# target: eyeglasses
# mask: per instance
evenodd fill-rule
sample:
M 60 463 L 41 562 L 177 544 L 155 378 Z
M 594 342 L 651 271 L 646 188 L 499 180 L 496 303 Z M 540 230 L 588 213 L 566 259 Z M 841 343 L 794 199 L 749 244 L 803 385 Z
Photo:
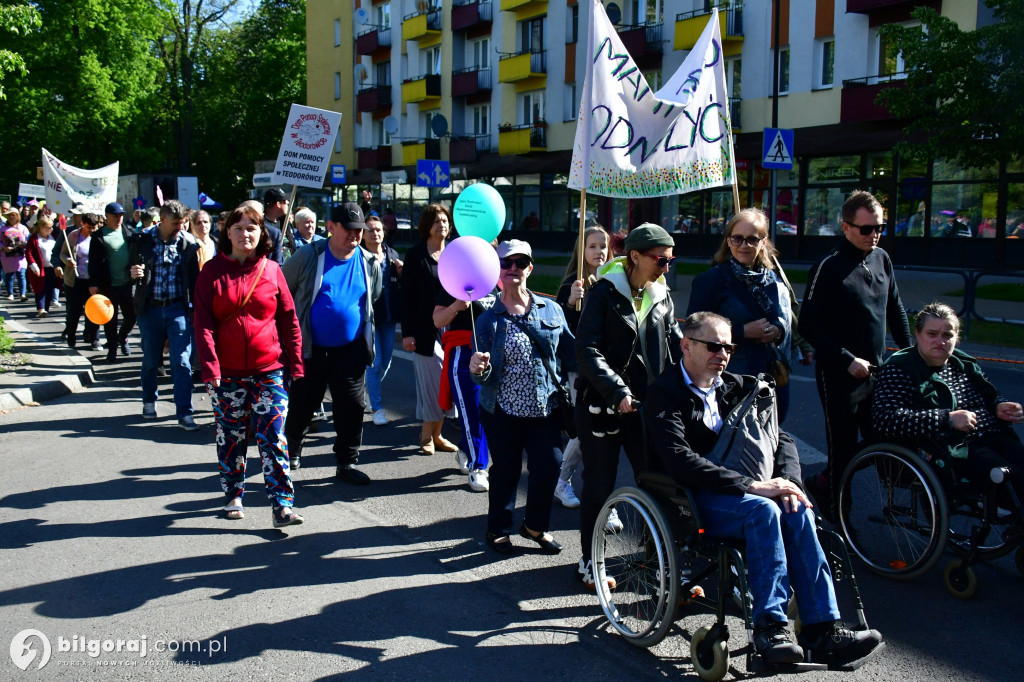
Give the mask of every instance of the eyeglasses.
M 648 257 L 655 261 L 658 268 L 664 268 L 673 266 L 676 260 L 675 257 L 658 256 L 650 253 L 641 254 Z
M 697 339 L 692 337 L 685 337 L 690 340 L 704 344 L 711 353 L 717 353 L 723 350 L 729 355 L 733 354 L 736 349 L 736 344 L 728 343 L 722 343 L 706 341 L 701 339 Z
M 498 260 L 501 268 L 506 270 L 511 268 L 515 264 L 520 270 L 524 270 L 532 264 L 532 260 L 524 256 L 525 257 L 511 258 L 502 258 Z
M 766 237 L 750 236 L 745 238 L 738 235 L 730 235 L 728 239 L 729 242 L 732 246 L 739 247 L 745 243 L 748 247 L 755 248 L 762 242 Z
M 880 234 L 884 233 L 888 226 L 885 222 L 875 225 L 859 225 L 848 222 L 846 224 L 858 229 L 860 234 L 863 236 L 867 236 L 876 231 Z

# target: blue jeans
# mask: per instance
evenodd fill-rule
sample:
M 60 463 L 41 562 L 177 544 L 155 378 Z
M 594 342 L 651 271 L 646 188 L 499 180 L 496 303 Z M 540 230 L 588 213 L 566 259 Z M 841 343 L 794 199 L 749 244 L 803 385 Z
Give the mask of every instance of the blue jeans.
M 745 540 L 745 557 L 755 625 L 765 618 L 782 623 L 787 621 L 787 608 L 791 586 L 796 597 L 802 622 L 807 625 L 840 619 L 830 571 L 823 551 L 818 542 L 813 513 L 805 508 L 793 513 L 786 513 L 774 500 L 748 494 L 737 496 L 694 490 L 693 495 L 705 531 L 713 536 Z
M 193 334 L 191 314 L 184 301 L 163 307 L 148 305 L 137 321 L 141 335 L 143 356 L 141 371 L 141 380 L 144 403 L 156 402 L 158 398 L 157 387 L 157 368 L 161 359 L 165 339 L 169 341 L 170 351 L 169 362 L 174 389 L 174 399 L 177 418 L 193 414 L 191 369 L 189 364 Z
M 13 296 L 14 294 L 14 280 L 16 275 L 20 287 L 19 291 L 22 296 L 27 296 L 26 279 L 26 272 L 25 268 L 21 268 L 15 271 L 4 272 L 4 279 L 8 295 Z
M 396 322 L 380 324 L 375 324 L 374 336 L 375 352 L 375 358 L 372 364 L 366 371 L 366 386 L 371 408 L 375 412 L 383 408 L 381 392 L 381 385 L 389 370 L 392 358 L 395 340 Z

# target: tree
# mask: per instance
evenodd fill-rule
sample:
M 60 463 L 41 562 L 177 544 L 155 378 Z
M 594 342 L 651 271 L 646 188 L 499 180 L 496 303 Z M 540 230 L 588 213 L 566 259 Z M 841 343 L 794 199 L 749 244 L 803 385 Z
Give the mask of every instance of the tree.
M 980 167 L 1020 157 L 1024 152 L 1024 52 L 1020 37 L 1024 32 L 1024 0 L 985 0 L 995 16 L 995 23 L 965 32 L 953 21 L 926 7 L 915 10 L 912 15 L 921 22 L 921 26 L 886 25 L 879 30 L 883 40 L 892 46 L 893 54 L 901 53 L 908 75 L 901 87 L 887 88 L 880 93 L 878 103 L 887 107 L 894 116 L 908 119 L 905 138 L 898 146 L 901 155 L 920 160 L 943 157 L 957 160 L 964 167 Z
M 0 6 L 0 30 L 16 35 L 29 33 L 41 25 L 39 14 L 37 8 L 27 5 L 16 5 L 14 6 Z M 24 76 L 27 73 L 24 58 L 18 53 L 8 49 L 0 48 L 0 99 L 6 99 L 2 81 L 7 73 L 17 72 Z

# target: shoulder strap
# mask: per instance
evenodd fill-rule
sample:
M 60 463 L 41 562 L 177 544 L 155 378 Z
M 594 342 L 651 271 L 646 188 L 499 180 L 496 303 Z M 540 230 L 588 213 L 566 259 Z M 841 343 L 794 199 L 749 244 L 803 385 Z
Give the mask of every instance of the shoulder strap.
M 241 313 L 249 301 L 262 276 L 267 263 L 268 257 L 264 255 L 255 278 L 246 296 L 240 306 L 229 316 L 223 321 L 225 322 L 232 319 Z

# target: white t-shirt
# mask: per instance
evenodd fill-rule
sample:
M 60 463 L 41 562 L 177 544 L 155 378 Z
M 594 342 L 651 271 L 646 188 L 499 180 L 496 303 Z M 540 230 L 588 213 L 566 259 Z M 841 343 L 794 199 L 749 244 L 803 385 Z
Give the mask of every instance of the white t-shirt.
M 55 246 L 55 240 L 51 233 L 50 237 L 44 239 L 41 236 L 38 240 L 39 248 L 42 255 L 45 268 L 51 268 L 51 258 L 52 252 Z

